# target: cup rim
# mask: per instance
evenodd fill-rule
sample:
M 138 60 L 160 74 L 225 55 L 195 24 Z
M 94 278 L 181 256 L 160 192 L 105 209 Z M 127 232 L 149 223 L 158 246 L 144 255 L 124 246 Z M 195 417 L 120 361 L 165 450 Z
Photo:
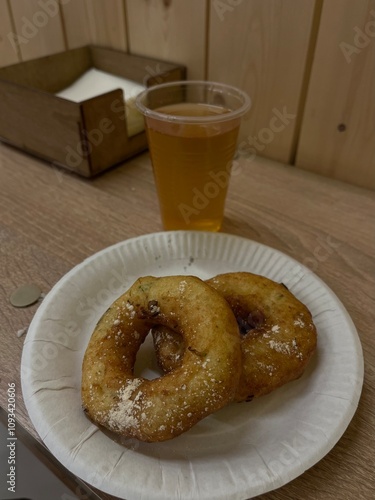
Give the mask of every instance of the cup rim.
M 234 86 L 219 82 L 199 80 L 180 80 L 159 84 L 149 87 L 140 93 L 136 98 L 135 103 L 138 110 L 146 117 L 151 117 L 159 120 L 178 123 L 206 123 L 221 122 L 235 119 L 240 117 L 246 113 L 250 108 L 252 104 L 251 100 L 247 93 Z M 237 110 L 232 110 L 227 113 L 217 115 L 203 116 L 170 115 L 153 110 L 144 105 L 141 101 L 146 95 L 154 90 L 171 87 L 178 85 L 192 86 L 200 84 L 208 88 L 215 87 L 222 93 L 225 91 L 240 97 L 243 101 L 242 105 Z

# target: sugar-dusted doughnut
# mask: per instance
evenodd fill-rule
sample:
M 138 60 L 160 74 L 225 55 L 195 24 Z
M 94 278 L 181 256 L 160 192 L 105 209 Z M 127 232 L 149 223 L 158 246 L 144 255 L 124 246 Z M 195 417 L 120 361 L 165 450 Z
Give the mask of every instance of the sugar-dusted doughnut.
M 262 276 L 244 272 L 221 274 L 205 282 L 223 296 L 230 306 L 237 320 L 242 338 L 241 345 L 243 356 L 243 371 L 234 401 L 248 401 L 255 397 L 267 394 L 288 382 L 301 376 L 317 346 L 317 333 L 309 310 L 284 286 Z M 153 331 L 154 342 L 158 360 L 163 371 L 167 373 L 181 364 L 184 347 L 184 341 L 178 332 L 158 326 Z
M 167 440 L 184 432 L 206 416 L 221 408 L 233 399 L 239 381 L 242 358 L 238 328 L 235 318 L 226 301 L 211 287 L 196 277 L 170 276 L 161 278 L 145 277 L 138 279 L 131 288 L 113 303 L 98 322 L 85 352 L 82 369 L 82 398 L 83 408 L 94 422 L 120 434 L 151 442 Z M 186 348 L 180 365 L 162 377 L 152 380 L 134 377 L 133 372 L 137 351 L 153 325 L 163 325 L 179 333 L 183 337 Z

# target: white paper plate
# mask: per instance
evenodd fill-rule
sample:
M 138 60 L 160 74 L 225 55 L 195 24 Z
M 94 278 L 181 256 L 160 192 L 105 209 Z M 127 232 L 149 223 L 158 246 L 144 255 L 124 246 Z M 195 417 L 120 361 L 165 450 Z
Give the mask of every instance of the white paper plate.
M 356 330 L 346 310 L 331 290 L 316 276 L 298 262 L 275 250 L 243 238 L 222 234 L 183 231 L 156 233 L 125 241 L 97 253 L 70 271 L 49 293 L 36 313 L 28 332 L 23 351 L 21 371 L 23 395 L 32 422 L 46 445 L 61 463 L 76 475 L 99 489 L 127 500 L 204 499 L 243 500 L 282 486 L 305 471 L 323 457 L 341 437 L 356 410 L 363 381 L 363 360 L 361 347 Z M 123 439 L 121 443 L 116 442 L 87 420 L 82 412 L 80 396 L 81 364 L 84 352 L 95 323 L 110 304 L 140 276 L 153 275 L 191 274 L 205 279 L 219 273 L 243 270 L 261 274 L 286 285 L 312 312 L 318 331 L 318 351 L 302 378 L 250 403 L 232 405 L 203 420 L 188 432 L 170 441 L 153 444 L 141 443 L 133 439 Z M 142 349 L 143 360 L 150 355 L 152 348 L 149 342 Z M 151 366 L 151 374 L 157 375 Z

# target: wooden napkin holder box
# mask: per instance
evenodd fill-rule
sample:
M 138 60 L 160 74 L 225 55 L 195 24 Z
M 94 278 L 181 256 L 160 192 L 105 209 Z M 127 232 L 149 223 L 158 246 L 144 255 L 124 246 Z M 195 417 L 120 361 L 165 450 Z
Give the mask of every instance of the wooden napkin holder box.
M 147 145 L 146 135 L 144 131 L 128 138 L 123 90 L 118 89 L 78 103 L 54 95 L 73 83 L 86 71 L 93 68 L 140 83 L 147 87 L 164 82 L 187 79 L 185 66 L 128 54 L 121 51 L 95 46 L 87 46 L 44 57 L 0 68 L 0 139 L 28 153 L 39 157 L 59 167 L 64 167 L 86 177 L 92 177 L 146 149 Z

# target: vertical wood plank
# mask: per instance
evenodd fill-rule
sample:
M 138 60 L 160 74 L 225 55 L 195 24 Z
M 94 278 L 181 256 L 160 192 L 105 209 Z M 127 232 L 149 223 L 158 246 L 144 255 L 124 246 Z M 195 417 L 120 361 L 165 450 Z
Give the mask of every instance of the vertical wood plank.
M 0 0 L 0 67 L 1 67 L 16 63 L 20 61 L 19 52 L 17 47 L 17 43 L 14 42 L 14 37 L 15 35 L 13 27 L 7 0 Z
M 59 7 L 58 2 L 41 2 L 38 0 L 10 0 L 10 4 L 18 38 L 20 52 L 23 60 L 27 60 L 51 54 L 65 50 L 65 46 Z
M 205 69 L 206 5 L 206 0 L 126 0 L 129 37 L 129 44 L 131 53 L 157 58 L 168 61 L 186 65 L 189 79 L 204 79 Z
M 75 0 L 73 1 L 65 2 L 61 4 L 61 14 L 65 31 L 67 46 L 70 49 L 81 47 L 91 43 L 90 32 L 88 21 L 88 15 L 85 0 Z
M 323 7 L 319 33 L 298 148 L 296 162 L 297 166 L 358 185 L 375 189 L 375 0 L 325 0 Z
M 240 138 L 240 149 L 252 155 L 260 155 L 288 163 L 292 156 L 299 101 L 303 83 L 315 6 L 315 0 L 258 0 L 235 2 L 211 0 L 208 66 L 208 79 L 235 85 L 248 92 L 252 100 L 252 109 L 244 121 Z
M 122 0 L 93 0 L 85 0 L 89 33 L 91 43 L 101 46 L 127 51 L 127 42 L 124 4 Z

